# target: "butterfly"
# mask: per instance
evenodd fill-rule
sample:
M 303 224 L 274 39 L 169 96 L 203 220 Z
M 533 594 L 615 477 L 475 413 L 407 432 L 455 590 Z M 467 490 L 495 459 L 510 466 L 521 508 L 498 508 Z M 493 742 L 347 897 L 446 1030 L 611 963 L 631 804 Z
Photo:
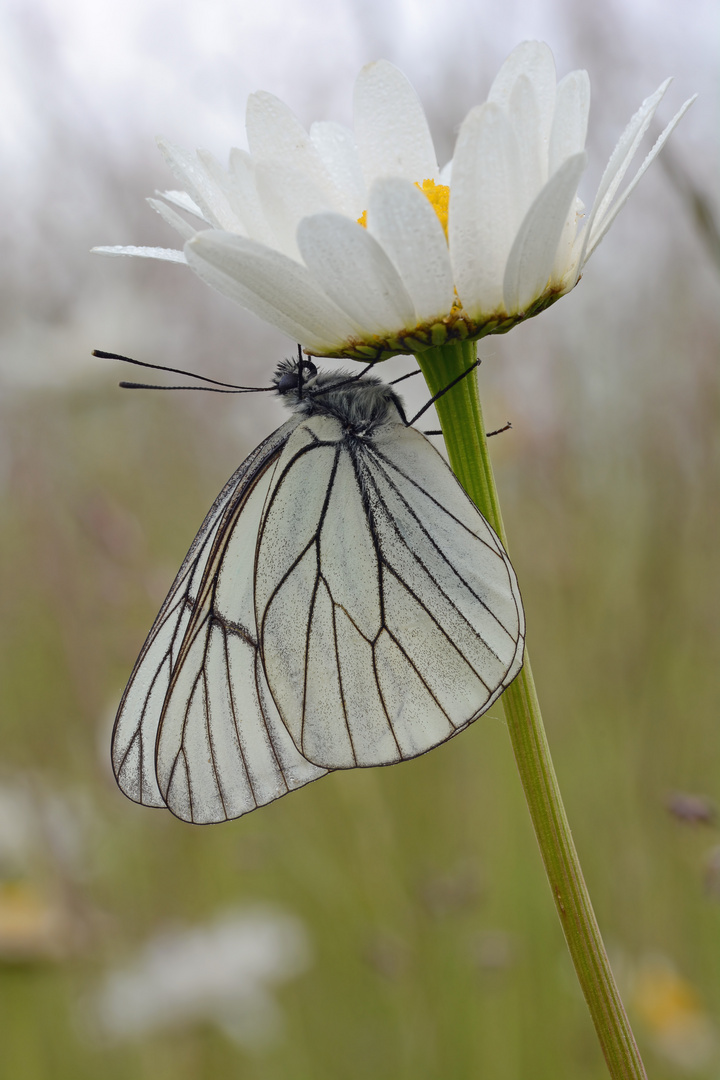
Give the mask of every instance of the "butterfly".
M 301 357 L 279 363 L 271 384 L 293 415 L 250 454 L 220 492 L 192 544 L 138 658 L 117 712 L 112 741 L 112 767 L 121 790 L 138 804 L 167 808 L 184 821 L 206 823 L 235 819 L 335 770 L 390 764 L 418 756 L 456 735 L 491 707 L 523 666 L 525 621 L 517 579 L 503 546 L 430 441 L 407 421 L 399 394 L 373 374 L 319 371 L 311 360 Z

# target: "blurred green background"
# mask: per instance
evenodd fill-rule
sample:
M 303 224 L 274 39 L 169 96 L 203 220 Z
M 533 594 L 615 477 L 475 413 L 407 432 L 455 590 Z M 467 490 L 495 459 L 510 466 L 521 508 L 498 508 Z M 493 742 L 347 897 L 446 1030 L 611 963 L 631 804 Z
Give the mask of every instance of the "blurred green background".
M 591 118 L 591 190 L 620 130 L 640 99 L 675 69 L 681 85 L 664 116 L 710 81 L 701 20 L 679 46 L 680 13 L 643 25 L 643 5 L 572 16 L 561 2 L 504 11 L 490 2 L 478 8 L 461 44 L 449 25 L 430 49 L 430 4 L 382 17 L 369 5 L 335 3 L 317 9 L 344 47 L 323 55 L 323 33 L 278 5 L 262 15 L 217 1 L 201 36 L 189 4 L 166 40 L 164 4 L 121 26 L 109 8 L 35 6 L 32 17 L 7 3 L 0 14 L 13 35 L 17 93 L 6 129 L 16 168 L 6 180 L 14 213 L 5 222 L 0 434 L 0 1076 L 9 1080 L 204 1080 L 362 1080 L 601 1080 L 606 1072 L 566 951 L 534 840 L 499 706 L 450 744 L 401 767 L 333 775 L 235 823 L 199 829 L 129 803 L 115 788 L 108 762 L 113 712 L 150 624 L 207 508 L 236 465 L 282 417 L 275 402 L 119 391 L 117 366 L 88 358 L 96 347 L 261 385 L 290 344 L 209 291 L 182 268 L 88 258 L 92 243 L 174 243 L 141 200 L 169 181 L 144 129 L 163 128 L 185 145 L 215 140 L 219 155 L 242 136 L 242 99 L 259 85 L 281 93 L 302 116 L 345 119 L 359 63 L 383 53 L 415 80 L 448 157 L 454 125 L 485 93 L 500 59 L 522 37 L 543 36 L 555 48 L 560 72 L 586 65 L 598 94 Z M 720 768 L 720 395 L 717 238 L 712 225 L 711 105 L 699 101 L 668 149 L 671 169 L 653 166 L 573 295 L 506 338 L 484 342 L 480 384 L 488 425 L 514 424 L 492 447 L 511 549 L 527 608 L 530 648 L 553 756 L 589 888 L 650 1076 L 720 1078 Z M 271 920 L 293 917 L 305 959 L 233 982 L 210 943 L 218 918 L 246 919 L 259 910 Z M 116 1010 L 122 973 L 148 1022 L 133 1033 Z M 109 70 L 94 99 L 78 72 L 102 51 Z M 181 1008 L 166 987 L 190 984 Z M 597 28 L 616 18 L 613 46 Z M 268 45 L 259 60 L 252 51 L 265 32 Z M 447 18 L 469 18 L 459 1 Z M 181 943 L 202 934 L 195 954 Z M 458 75 L 453 47 L 467 63 Z

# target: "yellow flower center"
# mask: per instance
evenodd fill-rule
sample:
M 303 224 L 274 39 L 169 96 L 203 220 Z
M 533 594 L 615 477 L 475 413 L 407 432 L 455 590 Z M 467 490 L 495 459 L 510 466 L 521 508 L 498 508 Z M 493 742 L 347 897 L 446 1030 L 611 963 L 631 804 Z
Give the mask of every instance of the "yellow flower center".
M 653 965 L 639 972 L 634 997 L 636 1006 L 650 1027 L 662 1032 L 687 1023 L 688 1019 L 701 1017 L 703 1013 L 698 997 L 692 986 L 676 972 Z
M 437 184 L 431 179 L 424 179 L 421 186 L 417 182 L 415 186 L 422 190 L 430 202 L 440 222 L 447 238 L 448 226 L 448 220 L 450 189 L 448 185 Z
M 431 179 L 425 179 L 421 184 L 416 182 L 415 186 L 424 193 L 430 202 L 440 222 L 447 238 L 450 189 L 448 185 L 437 184 Z M 367 209 L 362 214 L 357 220 L 361 226 L 367 228 Z

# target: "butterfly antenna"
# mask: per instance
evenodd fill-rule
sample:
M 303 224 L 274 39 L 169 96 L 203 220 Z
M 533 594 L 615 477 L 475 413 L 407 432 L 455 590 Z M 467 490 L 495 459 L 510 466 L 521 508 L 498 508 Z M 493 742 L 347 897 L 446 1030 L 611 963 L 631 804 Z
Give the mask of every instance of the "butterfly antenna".
M 100 350 L 93 350 L 92 356 L 124 362 L 151 369 L 164 371 L 191 377 L 224 389 L 217 392 L 267 392 L 275 387 L 248 387 L 231 384 L 181 369 L 137 360 L 126 356 Z M 119 385 L 124 388 L 163 389 L 209 389 L 206 387 L 196 387 L 178 386 L 166 387 L 158 385 L 124 382 Z
M 441 397 L 470 374 L 474 370 L 480 365 L 481 361 L 479 357 L 475 362 L 464 371 L 430 399 L 408 423 L 408 425 L 412 425 Z
M 208 386 L 178 385 L 152 384 L 147 384 L 122 380 L 119 384 L 119 388 L 130 389 L 182 390 L 201 391 L 206 392 L 228 394 L 239 394 L 249 392 L 258 392 L 272 389 L 268 387 L 256 388 L 227 388 Z

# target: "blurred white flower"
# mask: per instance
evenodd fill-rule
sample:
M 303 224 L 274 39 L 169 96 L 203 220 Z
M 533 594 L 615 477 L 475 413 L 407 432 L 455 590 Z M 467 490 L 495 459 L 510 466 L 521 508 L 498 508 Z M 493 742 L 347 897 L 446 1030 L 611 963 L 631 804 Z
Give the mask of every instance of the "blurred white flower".
M 623 133 L 604 172 L 593 206 L 581 229 L 584 208 L 576 193 L 587 159 L 584 151 L 590 98 L 587 72 L 574 70 L 557 84 L 553 54 L 543 42 L 524 42 L 511 53 L 499 71 L 486 102 L 471 109 L 460 128 L 453 160 L 440 171 L 423 108 L 406 76 L 385 60 L 366 65 L 355 84 L 353 132 L 337 123 L 315 122 L 308 134 L 288 107 L 268 92 L 252 94 L 247 105 L 247 131 L 250 153 L 232 149 L 227 171 L 205 150 L 194 154 L 160 141 L 160 146 L 184 191 L 170 191 L 149 203 L 186 239 L 184 251 L 141 247 L 102 247 L 95 251 L 186 261 L 203 280 L 290 335 L 313 354 L 369 359 L 414 352 L 449 341 L 500 333 L 548 306 L 575 286 L 583 267 L 632 190 L 692 101 L 687 101 L 670 122 L 621 196 L 617 192 L 670 80 L 643 102 Z M 212 226 L 197 232 L 176 207 Z
M 97 1005 L 99 1021 L 106 1033 L 119 1039 L 138 1038 L 155 1029 L 202 1021 L 216 1022 L 236 1041 L 251 1046 L 261 1046 L 276 1037 L 283 1018 L 270 992 L 271 987 L 296 977 L 310 965 L 310 950 L 304 926 L 297 918 L 268 909 L 228 912 L 210 925 L 189 930 L 163 933 L 150 940 L 134 962 L 107 975 L 99 993 Z
M 39 960 L 62 960 L 85 946 L 94 916 L 78 888 L 85 869 L 86 853 L 85 804 L 79 793 L 58 794 L 37 777 L 16 776 L 13 780 L 0 782 L 0 963 L 33 963 Z

